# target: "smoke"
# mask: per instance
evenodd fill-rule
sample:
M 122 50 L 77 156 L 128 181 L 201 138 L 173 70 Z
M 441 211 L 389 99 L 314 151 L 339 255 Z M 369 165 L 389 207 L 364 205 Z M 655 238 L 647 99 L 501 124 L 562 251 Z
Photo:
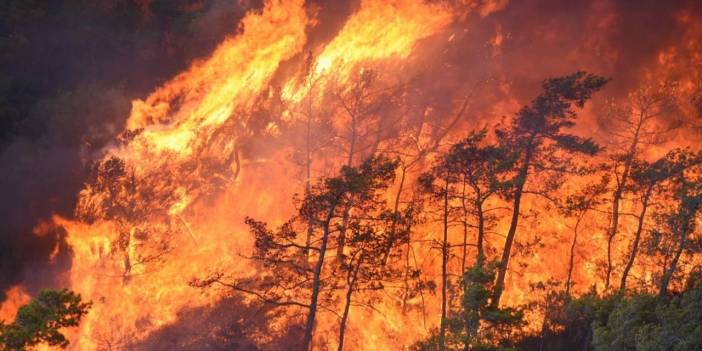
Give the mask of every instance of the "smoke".
M 64 249 L 59 257 L 49 258 L 57 246 L 64 246 L 62 230 L 57 227 L 38 236 L 34 227 L 48 221 L 55 214 L 71 219 L 78 194 L 86 178 L 89 164 L 122 128 L 130 109 L 130 101 L 142 96 L 190 64 L 193 59 L 207 55 L 226 36 L 236 31 L 238 21 L 247 10 L 262 6 L 256 1 L 238 4 L 222 0 L 198 1 L 154 1 L 121 1 L 80 5 L 69 2 L 49 2 L 41 5 L 30 2 L 8 2 L 0 6 L 2 36 L 20 38 L 2 58 L 1 81 L 11 87 L 5 94 L 10 102 L 1 106 L 0 157 L 0 209 L 3 224 L 0 228 L 0 301 L 5 300 L 4 291 L 11 286 L 22 282 L 30 292 L 42 287 L 62 285 L 60 272 L 70 265 L 70 253 Z M 6 106 L 21 112 L 10 115 Z
M 490 2 L 451 2 L 455 13 L 465 14 L 443 33 L 420 44 L 422 55 L 413 88 L 420 93 L 411 100 L 445 110 L 455 106 L 465 96 L 472 95 L 470 115 L 463 125 L 469 128 L 510 115 L 534 97 L 542 80 L 583 70 L 613 79 L 603 92 L 594 98 L 581 125 L 592 136 L 605 142 L 610 124 L 603 110 L 608 102 L 625 100 L 627 95 L 642 85 L 667 79 L 679 80 L 681 84 L 699 86 L 702 62 L 699 58 L 701 27 L 693 24 L 702 19 L 702 6 L 696 1 L 667 2 L 647 1 L 638 2 L 616 1 L 573 1 L 540 0 L 536 1 L 512 1 L 486 13 L 485 8 L 494 8 Z M 691 104 L 691 115 L 666 116 L 687 119 L 699 125 L 698 88 L 687 96 L 681 93 L 681 105 Z
M 655 68 L 658 63 L 660 53 L 665 49 L 681 45 L 680 40 L 688 29 L 688 25 L 678 19 L 684 12 L 698 19 L 702 9 L 696 1 L 667 2 L 651 1 L 630 2 L 624 1 L 582 1 L 566 2 L 545 0 L 547 1 L 513 2 L 503 10 L 486 19 L 482 25 L 492 26 L 506 38 L 499 59 L 504 72 L 512 79 L 521 97 L 534 89 L 523 89 L 544 77 L 559 75 L 578 69 L 585 69 L 613 78 L 611 92 L 623 93 L 639 84 L 646 71 Z
M 30 291 L 43 286 L 62 285 L 62 273 L 70 264 L 70 254 L 63 243 L 64 233 L 60 228 L 37 229 L 55 214 L 71 219 L 77 196 L 86 179 L 88 166 L 123 128 L 132 100 L 143 97 L 156 86 L 183 69 L 195 58 L 207 55 L 225 36 L 236 32 L 236 24 L 246 10 L 261 7 L 259 2 L 207 1 L 141 1 L 142 7 L 132 7 L 136 2 L 124 1 L 112 8 L 66 8 L 45 14 L 45 19 L 30 25 L 30 46 L 20 53 L 27 62 L 15 61 L 11 67 L 36 93 L 26 118 L 15 125 L 14 136 L 5 138 L 0 149 L 0 208 L 4 223 L 0 230 L 0 293 L 12 285 L 24 283 Z M 409 100 L 418 106 L 432 106 L 443 114 L 467 96 L 472 95 L 471 114 L 460 127 L 473 128 L 477 122 L 511 113 L 534 96 L 542 79 L 582 69 L 614 78 L 604 95 L 620 99 L 650 75 L 671 73 L 661 68 L 661 52 L 680 47 L 678 65 L 692 64 L 680 41 L 689 34 L 687 24 L 702 18 L 702 7 L 695 1 L 666 2 L 654 1 L 575 1 L 543 0 L 498 2 L 490 6 L 472 6 L 464 2 L 442 3 L 464 13 L 445 32 L 419 43 L 415 69 L 408 70 Z M 336 34 L 359 5 L 357 1 L 318 1 L 308 2 L 308 10 L 316 13 L 316 25 L 310 28 L 305 49 L 280 67 L 273 84 L 289 77 L 310 52 L 315 53 Z M 238 324 L 215 314 L 216 307 L 201 317 L 203 309 L 181 313 L 179 325 L 166 327 L 144 343 L 154 350 L 163 338 L 174 339 L 171 350 L 184 343 L 183 331 L 208 329 L 205 325 Z M 125 22 L 133 24 L 138 29 L 124 30 Z M 684 13 L 693 18 L 687 22 L 679 20 Z M 75 23 L 88 24 L 90 29 L 77 28 Z M 228 347 L 232 337 L 218 347 Z M 51 258 L 58 245 L 60 255 Z

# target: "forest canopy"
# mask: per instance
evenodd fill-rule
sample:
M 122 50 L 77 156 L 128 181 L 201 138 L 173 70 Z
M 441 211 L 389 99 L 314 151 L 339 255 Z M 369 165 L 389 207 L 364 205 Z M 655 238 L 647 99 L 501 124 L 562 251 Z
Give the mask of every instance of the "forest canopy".
M 0 3 L 0 299 L 0 350 L 437 350 L 702 350 L 702 213 L 702 5 L 698 1 L 420 0 L 273 0 L 251 1 L 208 0 L 6 1 Z

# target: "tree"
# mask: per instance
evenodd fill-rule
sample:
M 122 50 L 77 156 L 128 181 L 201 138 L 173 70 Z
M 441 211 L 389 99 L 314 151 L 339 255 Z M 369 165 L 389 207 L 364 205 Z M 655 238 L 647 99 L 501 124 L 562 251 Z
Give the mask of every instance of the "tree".
M 391 211 L 385 207 L 385 202 L 378 198 L 376 201 L 369 201 L 359 217 L 358 208 L 351 214 L 348 222 L 346 247 L 347 251 L 343 260 L 337 260 L 338 265 L 336 269 L 344 278 L 345 285 L 344 304 L 339 330 L 339 337 L 338 350 L 342 351 L 344 347 L 345 333 L 351 307 L 355 293 L 364 292 L 363 298 L 371 303 L 374 298 L 374 293 L 385 289 L 385 284 L 403 279 L 403 271 L 385 263 L 385 259 L 391 250 L 408 242 L 410 226 L 403 223 L 411 222 L 411 218 L 401 219 L 402 230 L 398 230 L 396 220 Z
M 80 198 L 75 212 L 78 218 L 88 223 L 100 220 L 111 220 L 116 224 L 117 232 L 114 244 L 115 250 L 109 254 L 116 255 L 120 254 L 124 269 L 122 275 L 123 283 L 127 284 L 131 276 L 138 269 L 144 269 L 146 265 L 160 262 L 170 250 L 171 235 L 179 230 L 179 225 L 166 221 L 163 226 L 154 225 L 158 216 L 169 211 L 178 200 L 178 192 L 173 182 L 163 187 L 153 186 L 160 183 L 163 177 L 159 174 L 153 174 L 142 177 L 137 176 L 134 168 L 118 157 L 112 156 L 93 165 L 91 178 Z
M 699 327 L 702 322 L 702 314 L 698 313 L 702 305 L 702 286 L 698 276 L 691 279 L 685 290 L 675 296 L 662 299 L 652 294 L 644 293 L 621 299 L 607 315 L 604 322 L 600 321 L 594 323 L 593 349 L 597 351 L 612 350 L 667 350 L 678 351 L 699 349 L 702 344 L 702 332 Z
M 460 200 L 463 219 L 463 250 L 461 264 L 463 299 L 462 306 L 465 319 L 465 333 L 464 340 L 465 350 L 472 349 L 479 343 L 478 334 L 481 318 L 485 313 L 487 300 L 489 296 L 486 285 L 494 279 L 494 267 L 490 269 L 485 267 L 486 260 L 485 247 L 486 230 L 494 224 L 494 216 L 490 216 L 485 203 L 495 195 L 504 190 L 506 183 L 504 179 L 505 174 L 513 165 L 514 160 L 511 153 L 498 145 L 485 145 L 487 130 L 483 129 L 473 133 L 452 147 L 444 158 L 442 166 L 452 173 L 457 174 L 462 185 Z M 477 232 L 475 246 L 477 251 L 475 264 L 467 272 L 466 268 L 468 239 L 468 230 L 470 226 L 470 221 Z
M 398 89 L 375 89 L 379 76 L 378 72 L 368 69 L 362 69 L 352 80 L 351 85 L 343 85 L 337 88 L 336 97 L 344 113 L 348 115 L 349 129 L 347 133 L 343 131 L 339 133 L 347 146 L 346 167 L 352 167 L 356 165 L 358 159 L 364 160 L 375 156 L 382 140 L 388 137 L 385 133 L 393 128 L 384 128 L 382 116 L 379 112 L 394 100 L 394 95 L 402 91 Z M 338 236 L 337 258 L 342 258 L 346 239 L 346 227 L 349 215 L 348 208 L 344 215 L 344 220 Z
M 497 130 L 497 136 L 504 147 L 514 151 L 518 154 L 512 181 L 513 186 L 506 197 L 512 201 L 512 216 L 502 252 L 492 304 L 498 307 L 504 288 L 504 284 L 512 247 L 518 227 L 522 197 L 527 192 L 525 188 L 532 172 L 549 173 L 557 177 L 562 176 L 569 168 L 567 156 L 576 155 L 593 155 L 599 151 L 599 147 L 591 140 L 568 134 L 562 130 L 574 127 L 577 116 L 574 107 L 583 108 L 586 101 L 590 99 L 592 94 L 600 90 L 607 82 L 605 78 L 583 72 L 577 72 L 571 75 L 545 80 L 542 84 L 543 92 L 527 106 L 523 107 L 512 120 L 509 125 L 500 126 Z M 560 181 L 552 181 L 550 185 L 559 185 Z
M 614 125 L 613 139 L 612 146 L 616 150 L 610 155 L 611 161 L 610 166 L 615 182 L 612 197 L 612 209 L 609 228 L 607 234 L 607 265 L 605 275 L 605 291 L 609 288 L 613 268 L 612 245 L 619 228 L 620 204 L 629 185 L 632 169 L 643 146 L 661 143 L 669 130 L 662 128 L 655 123 L 657 119 L 674 110 L 674 98 L 675 84 L 669 80 L 660 85 L 652 84 L 644 86 L 633 93 L 629 97 L 630 103 L 623 106 L 612 106 L 609 116 Z
M 304 180 L 305 192 L 309 192 L 313 183 L 313 164 L 315 157 L 324 152 L 325 148 L 329 147 L 335 135 L 332 121 L 324 116 L 332 116 L 331 104 L 325 103 L 324 99 L 325 95 L 320 88 L 324 86 L 325 76 L 314 73 L 315 68 L 314 57 L 310 51 L 306 57 L 303 71 L 295 86 L 303 95 L 301 101 L 294 101 L 295 97 L 286 97 L 294 102 L 290 105 L 284 96 L 279 100 L 291 117 L 291 121 L 285 124 L 282 119 L 276 122 L 287 125 L 282 130 L 289 132 L 282 138 L 294 141 L 294 154 L 296 161 L 304 170 Z M 306 246 L 310 246 L 312 233 L 312 224 L 309 223 Z M 310 254 L 306 251 L 305 256 Z
M 466 262 L 467 234 L 472 222 L 477 234 L 475 246 L 477 250 L 476 261 L 482 264 L 486 259 L 484 246 L 486 231 L 494 222 L 494 218 L 487 213 L 492 209 L 486 207 L 486 203 L 496 195 L 505 190 L 508 184 L 506 180 L 506 173 L 513 167 L 514 161 L 513 154 L 499 145 L 486 144 L 487 128 L 479 131 L 470 133 L 466 138 L 453 145 L 442 161 L 442 166 L 449 172 L 458 176 L 458 181 L 462 186 L 459 196 L 463 218 L 463 237 L 462 272 L 465 272 Z
M 373 241 L 378 239 L 364 230 L 375 221 L 373 212 L 378 209 L 381 194 L 393 181 L 397 163 L 377 156 L 366 161 L 357 167 L 342 167 L 340 176 L 323 179 L 309 190 L 299 204 L 298 214 L 275 230 L 269 230 L 267 224 L 250 218 L 246 220 L 255 239 L 255 250 L 251 259 L 260 263 L 263 269 L 255 280 L 241 280 L 230 283 L 224 281 L 222 272 L 205 279 L 192 281 L 194 285 L 203 287 L 214 284 L 226 285 L 236 291 L 256 296 L 265 302 L 280 306 L 294 306 L 307 310 L 302 348 L 306 350 L 311 349 L 317 314 L 320 308 L 329 309 L 323 302 L 331 300 L 339 285 L 338 276 L 326 263 L 327 254 L 337 252 L 331 244 L 350 223 L 358 237 Z M 350 286 L 352 293 L 361 283 L 360 274 L 369 274 L 364 267 L 369 262 L 368 251 L 374 244 L 357 242 L 356 256 L 352 266 L 341 261 L 337 264 L 346 264 L 345 271 L 357 275 Z M 306 246 L 308 229 L 311 222 L 312 228 L 311 246 Z M 311 252 L 308 259 L 304 252 Z
M 444 122 L 445 117 L 427 117 L 426 112 L 429 106 L 414 107 L 422 112 L 418 116 L 408 118 L 411 123 L 404 136 L 400 137 L 388 152 L 397 155 L 400 161 L 400 181 L 394 201 L 394 215 L 396 219 L 402 218 L 400 206 L 408 174 L 413 168 L 422 166 L 427 157 L 437 152 L 442 145 L 442 141 L 447 138 L 449 134 L 465 115 L 473 96 L 471 91 L 460 103 L 456 112 L 450 114 L 451 118 Z M 410 256 L 412 252 L 412 241 L 408 239 L 405 251 L 405 266 L 406 278 L 419 272 L 410 267 Z M 404 211 L 418 212 L 422 189 L 419 194 L 414 194 Z M 406 311 L 408 299 L 412 293 L 408 284 L 405 284 L 402 300 L 403 311 Z M 411 105 L 410 98 L 401 105 Z M 392 234 L 398 220 L 394 220 Z M 413 216 L 416 222 L 418 216 Z
M 464 283 L 464 290 L 462 304 L 465 321 L 465 333 L 462 338 L 463 342 L 463 351 L 491 349 L 497 344 L 502 343 L 505 335 L 509 336 L 512 329 L 523 325 L 523 311 L 511 307 L 501 308 L 489 303 L 494 292 L 495 272 L 496 261 L 486 265 L 478 261 L 474 266 L 464 273 L 463 277 Z
M 620 293 L 625 293 L 627 280 L 638 253 L 645 227 L 647 213 L 652 204 L 654 197 L 662 183 L 672 176 L 672 171 L 669 157 L 663 157 L 652 163 L 645 161 L 634 161 L 631 167 L 631 180 L 627 190 L 630 193 L 638 195 L 639 211 L 636 216 L 637 224 L 625 266 L 623 270 L 619 289 Z
M 450 217 L 455 217 L 456 209 L 459 210 L 463 231 L 461 266 L 461 275 L 464 281 L 462 285 L 464 296 L 468 295 L 472 283 L 465 278 L 469 277 L 466 267 L 469 227 L 476 227 L 476 241 L 473 245 L 477 248 L 476 261 L 472 272 L 483 272 L 486 261 L 484 246 L 486 230 L 495 220 L 487 213 L 490 209 L 486 207 L 486 202 L 499 192 L 503 190 L 506 184 L 503 178 L 513 165 L 511 153 L 497 145 L 491 145 L 485 142 L 487 129 L 471 133 L 464 139 L 454 145 L 437 163 L 429 173 L 424 174 L 421 178 L 422 185 L 426 192 L 442 203 L 442 218 L 443 238 L 441 242 L 442 262 L 442 313 L 439 332 L 439 349 L 444 350 L 446 341 L 446 332 L 449 325 L 448 267 L 451 245 L 448 239 Z M 466 328 L 478 328 L 476 323 L 466 322 Z M 460 204 L 457 208 L 451 204 L 456 198 Z M 477 284 L 485 284 L 478 278 Z
M 426 339 L 414 345 L 413 349 L 418 351 L 455 350 L 511 350 L 513 331 L 524 325 L 524 315 L 522 310 L 510 307 L 504 308 L 494 307 L 490 302 L 494 287 L 497 261 L 481 263 L 477 262 L 463 274 L 464 289 L 459 312 L 450 315 L 446 321 L 446 328 L 444 335 L 434 332 Z
M 702 154 L 693 153 L 688 150 L 675 149 L 667 154 L 668 171 L 671 175 L 667 184 L 667 190 L 671 196 L 672 204 L 663 208 L 656 216 L 655 226 L 652 230 L 649 245 L 653 252 L 661 255 L 662 273 L 659 282 L 658 292 L 660 297 L 667 296 L 669 286 L 677 270 L 683 253 L 696 254 L 699 250 L 699 245 L 694 244 L 692 236 L 697 230 L 697 223 L 699 214 L 702 209 L 702 179 L 700 167 L 702 163 Z
M 574 218 L 575 222 L 572 228 L 573 233 L 573 237 L 570 248 L 566 282 L 565 283 L 565 296 L 569 298 L 572 285 L 572 275 L 574 267 L 575 257 L 580 227 L 586 215 L 602 202 L 601 196 L 606 189 L 608 180 L 605 176 L 600 183 L 586 185 L 581 191 L 573 195 L 567 197 L 564 205 L 560 209 L 563 214 L 567 217 Z
M 451 185 L 455 183 L 457 179 L 456 174 L 439 162 L 431 170 L 420 177 L 420 184 L 424 192 L 433 200 L 441 203 L 441 207 L 442 237 L 439 243 L 441 254 L 441 314 L 438 339 L 439 345 L 439 350 L 445 350 L 446 336 L 446 330 L 448 326 L 448 267 L 451 245 L 448 238 L 450 213 L 449 200 L 451 196 Z
M 49 345 L 64 348 L 70 344 L 68 340 L 61 332 L 62 328 L 74 327 L 78 326 L 83 316 L 87 313 L 91 306 L 91 302 L 82 302 L 81 296 L 71 291 L 65 289 L 61 290 L 41 290 L 37 296 L 28 304 L 20 307 L 14 322 L 10 324 L 5 324 L 0 320 L 0 345 L 5 351 L 22 350 L 45 343 Z

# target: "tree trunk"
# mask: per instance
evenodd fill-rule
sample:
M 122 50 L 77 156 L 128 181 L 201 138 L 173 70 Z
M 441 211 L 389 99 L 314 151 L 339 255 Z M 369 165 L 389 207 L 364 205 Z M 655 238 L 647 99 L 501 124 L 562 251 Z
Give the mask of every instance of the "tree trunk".
M 408 238 L 406 245 L 405 266 L 404 277 L 403 282 L 404 280 L 404 291 L 402 301 L 402 310 L 403 314 L 407 312 L 407 304 L 410 294 L 410 288 L 409 284 L 410 274 L 410 255 L 412 250 L 411 245 L 411 237 Z M 411 232 L 411 228 L 408 228 L 408 236 Z
M 346 166 L 351 168 L 353 165 L 354 157 L 357 139 L 357 117 L 360 101 L 360 95 L 356 95 L 355 102 L 353 108 L 347 111 L 351 118 L 351 132 L 349 144 L 349 149 Z M 350 205 L 344 211 L 342 225 L 342 227 L 339 233 L 338 240 L 336 258 L 340 260 L 343 256 L 346 238 L 346 228 L 349 218 Z
M 343 351 L 345 332 L 346 326 L 348 319 L 352 297 L 356 282 L 358 274 L 360 268 L 363 263 L 363 256 L 362 254 L 357 264 L 352 273 L 350 271 L 347 277 L 347 290 L 346 292 L 344 309 L 340 323 L 338 351 Z
M 484 266 L 485 258 L 483 245 L 484 237 L 484 222 L 483 203 L 484 199 L 480 189 L 475 183 L 471 185 L 475 193 L 475 200 L 474 204 L 477 215 L 477 232 L 478 232 L 476 245 L 477 249 L 477 253 L 475 267 L 478 267 L 482 270 Z M 477 337 L 479 326 L 480 313 L 478 307 L 473 305 L 469 305 L 464 301 L 464 308 L 470 307 L 470 310 L 465 310 L 465 321 L 466 339 L 464 343 L 464 351 L 470 350 L 471 346 L 471 341 Z M 463 273 L 463 290 L 464 300 L 466 298 L 470 288 L 470 282 L 465 279 L 466 272 L 464 268 Z
M 339 195 L 333 202 L 323 224 L 323 234 L 319 254 L 319 258 L 315 266 L 313 276 L 313 286 L 306 323 L 304 338 L 304 344 L 305 350 L 310 350 L 314 331 L 320 285 L 321 274 L 330 233 L 330 223 L 341 195 Z
M 570 297 L 570 290 L 572 283 L 572 274 L 574 267 L 574 262 L 575 248 L 577 244 L 578 232 L 579 225 L 582 220 L 584 213 L 578 217 L 578 218 L 574 228 L 574 233 L 573 240 L 571 245 L 570 252 L 568 271 L 567 275 L 565 295 Z
M 545 346 L 545 342 L 547 338 L 545 334 L 549 331 L 548 322 L 548 312 L 549 306 L 545 306 L 544 309 L 544 314 L 540 331 L 539 336 L 540 341 L 539 342 L 539 351 L 543 351 Z
M 642 204 L 642 208 L 638 218 L 637 229 L 635 233 L 635 237 L 632 243 L 632 247 L 625 267 L 622 274 L 619 292 L 621 293 L 625 292 L 626 286 L 626 281 L 635 259 L 638 252 L 638 248 L 640 241 L 645 221 L 645 216 L 647 211 L 648 205 L 652 191 L 652 187 L 649 187 L 646 192 L 643 199 Z
M 311 123 L 311 107 L 310 107 L 307 121 L 306 140 L 306 167 L 305 191 L 306 195 L 311 193 L 311 188 Z M 311 241 L 313 232 L 313 224 L 309 220 L 307 224 L 306 239 L 306 244 L 304 252 L 304 257 L 306 266 L 309 261 L 309 249 L 311 245 Z
M 528 171 L 531 164 L 532 153 L 533 151 L 532 142 L 528 143 L 523 164 L 519 172 L 515 186 L 514 203 L 512 216 L 508 232 L 504 246 L 500 263 L 498 269 L 498 273 L 491 303 L 491 307 L 498 307 L 504 288 L 504 283 L 511 253 L 511 249 L 517 229 L 520 213 L 521 199 L 528 175 Z
M 622 181 L 618 185 L 613 196 L 612 209 L 612 218 L 610 227 L 608 231 L 607 238 L 607 265 L 605 277 L 605 291 L 609 288 L 610 284 L 611 274 L 613 270 L 612 257 L 612 243 L 617 231 L 619 218 L 619 203 L 622 196 L 623 188 L 624 176 L 622 176 Z
M 441 317 L 440 325 L 439 346 L 440 351 L 445 351 L 445 339 L 447 323 L 447 270 L 449 249 L 448 248 L 448 198 L 449 182 L 447 177 L 444 190 L 443 227 L 442 256 L 442 278 Z
M 463 214 L 463 240 L 462 251 L 461 270 L 461 274 L 465 273 L 466 262 L 467 258 L 468 234 L 468 210 L 466 204 L 466 182 L 464 177 L 463 183 L 461 201 L 462 208 Z
M 485 230 L 485 219 L 484 215 L 483 206 L 484 199 L 480 190 L 476 185 L 475 189 L 476 195 L 476 199 L 475 204 L 477 212 L 478 228 L 478 233 L 476 245 L 477 249 L 477 261 L 482 268 L 485 260 L 484 246 Z
M 670 264 L 664 273 L 660 285 L 659 296 L 662 298 L 667 296 L 668 288 L 673 275 L 677 269 L 677 265 L 682 254 L 686 248 L 687 240 L 688 235 L 693 231 L 695 227 L 694 222 L 698 213 L 700 204 L 695 201 L 691 202 L 686 190 L 681 197 L 678 212 L 676 215 L 680 220 L 679 225 L 680 227 L 676 230 L 679 234 L 679 245 Z M 682 185 L 687 187 L 687 184 Z
M 346 237 L 346 233 L 348 222 L 350 218 L 350 211 L 351 207 L 350 204 L 344 209 L 342 220 L 341 227 L 339 231 L 338 242 L 336 257 L 337 260 L 341 260 L 344 256 L 344 252 Z
M 403 190 L 406 177 L 406 167 L 403 166 L 401 169 L 401 176 L 399 185 L 397 193 L 394 200 L 393 218 L 392 221 L 388 241 L 388 245 L 383 258 L 383 264 L 386 264 L 391 252 L 391 249 L 397 239 L 396 237 L 397 229 L 397 224 L 399 216 L 399 208 L 401 196 Z
M 685 248 L 687 233 L 681 233 L 681 237 L 679 246 L 676 251 L 672 261 L 671 262 L 661 280 L 659 294 L 660 297 L 667 297 L 668 287 L 674 273 L 677 267 L 677 264 Z
M 619 207 L 622 196 L 630 175 L 631 168 L 636 152 L 638 146 L 640 131 L 644 121 L 643 114 L 641 114 L 637 123 L 634 134 L 624 161 L 624 169 L 621 178 L 613 195 L 612 210 L 612 220 L 607 237 L 608 241 L 607 246 L 607 266 L 605 280 L 605 291 L 609 289 L 611 282 L 611 275 L 613 271 L 612 244 L 618 230 L 619 214 Z

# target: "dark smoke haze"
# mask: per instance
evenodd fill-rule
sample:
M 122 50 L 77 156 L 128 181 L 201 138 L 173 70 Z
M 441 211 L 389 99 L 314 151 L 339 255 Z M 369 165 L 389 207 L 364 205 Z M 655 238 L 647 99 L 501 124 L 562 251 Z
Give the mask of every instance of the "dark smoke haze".
M 258 1 L 194 0 L 119 0 L 108 3 L 76 0 L 42 2 L 11 0 L 0 5 L 0 35 L 13 38 L 11 49 L 1 56 L 0 91 L 0 211 L 0 302 L 4 289 L 22 282 L 31 290 L 45 286 L 60 285 L 61 273 L 70 263 L 70 254 L 65 251 L 53 260 L 49 260 L 50 253 L 62 242 L 64 233 L 59 229 L 44 230 L 42 235 L 34 234 L 32 229 L 55 214 L 70 218 L 91 158 L 121 130 L 133 99 L 141 97 L 186 67 L 195 58 L 206 56 L 227 35 L 235 33 L 236 24 L 246 10 L 262 6 Z M 589 1 L 540 0 L 536 1 L 512 1 L 503 8 L 484 17 L 475 12 L 457 20 L 451 29 L 455 36 L 447 50 L 442 44 L 412 84 L 422 88 L 421 99 L 441 100 L 457 96 L 478 81 L 492 79 L 493 83 L 482 88 L 475 111 L 488 111 L 491 105 L 505 97 L 496 86 L 505 82 L 521 104 L 531 99 L 542 79 L 584 69 L 614 79 L 604 94 L 619 99 L 639 84 L 647 73 L 655 74 L 660 51 L 679 45 L 688 29 L 677 17 L 684 12 L 692 16 L 691 23 L 702 20 L 702 1 Z M 309 1 L 310 8 L 319 8 L 318 25 L 310 30 L 307 50 L 311 51 L 331 39 L 358 6 L 356 1 Z M 285 77 L 289 68 L 283 64 L 278 75 Z

